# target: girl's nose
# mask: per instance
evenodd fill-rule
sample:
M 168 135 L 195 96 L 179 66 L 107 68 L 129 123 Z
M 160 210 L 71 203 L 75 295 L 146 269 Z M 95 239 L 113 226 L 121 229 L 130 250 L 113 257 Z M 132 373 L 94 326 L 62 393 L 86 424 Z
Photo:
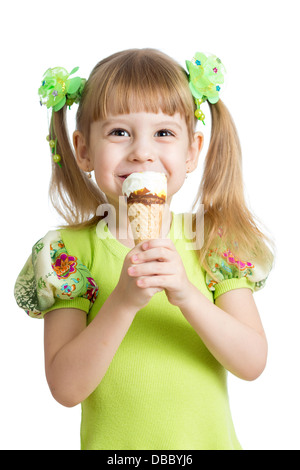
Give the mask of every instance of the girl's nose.
M 131 161 L 153 161 L 155 160 L 155 156 L 153 147 L 149 141 L 149 140 L 144 138 L 140 138 L 133 143 L 130 153 L 129 157 Z

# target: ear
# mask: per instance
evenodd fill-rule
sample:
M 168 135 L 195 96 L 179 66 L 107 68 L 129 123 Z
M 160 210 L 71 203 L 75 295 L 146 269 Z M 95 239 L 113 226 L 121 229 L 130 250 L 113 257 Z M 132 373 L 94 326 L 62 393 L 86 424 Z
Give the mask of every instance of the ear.
M 73 142 L 76 158 L 77 163 L 80 169 L 86 172 L 89 172 L 93 170 L 93 163 L 90 158 L 89 156 L 88 149 L 84 135 L 79 131 L 75 131 L 73 134 Z
M 188 153 L 188 157 L 186 161 L 186 172 L 189 173 L 193 172 L 197 167 L 198 163 L 199 156 L 203 146 L 204 141 L 204 137 L 202 133 L 200 132 L 196 132 L 193 137 L 193 140 L 190 146 Z

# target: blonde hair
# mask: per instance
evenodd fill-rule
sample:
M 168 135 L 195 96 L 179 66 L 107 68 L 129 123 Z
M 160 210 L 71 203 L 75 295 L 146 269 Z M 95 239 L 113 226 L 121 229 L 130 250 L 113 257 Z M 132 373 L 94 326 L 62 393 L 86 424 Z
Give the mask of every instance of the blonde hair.
M 178 112 L 186 119 L 190 142 L 195 131 L 195 103 L 189 88 L 187 73 L 176 61 L 159 51 L 151 49 L 132 49 L 113 54 L 96 65 L 86 83 L 76 116 L 76 128 L 83 133 L 88 145 L 91 124 L 95 121 L 105 119 L 108 114 L 122 114 L 143 111 L 156 113 L 160 111 L 171 116 Z M 225 105 L 219 100 L 218 104 L 211 105 L 212 124 L 211 139 L 205 162 L 204 171 L 194 207 L 199 203 L 204 204 L 204 244 L 199 253 L 200 264 L 215 278 L 206 262 L 206 255 L 211 248 L 217 250 L 226 245 L 240 259 L 255 259 L 264 266 L 272 264 L 273 255 L 266 243 L 273 244 L 259 229 L 245 202 L 243 185 L 240 144 L 234 123 Z M 53 113 L 50 129 L 51 138 L 57 138 L 57 151 L 62 157 L 62 169 L 53 161 L 50 188 L 50 197 L 54 206 L 70 227 L 76 229 L 94 225 L 101 219 L 95 215 L 98 205 L 107 202 L 106 195 L 86 175 L 78 166 L 69 140 L 66 123 L 66 105 L 62 110 Z M 218 234 L 222 227 L 222 239 Z

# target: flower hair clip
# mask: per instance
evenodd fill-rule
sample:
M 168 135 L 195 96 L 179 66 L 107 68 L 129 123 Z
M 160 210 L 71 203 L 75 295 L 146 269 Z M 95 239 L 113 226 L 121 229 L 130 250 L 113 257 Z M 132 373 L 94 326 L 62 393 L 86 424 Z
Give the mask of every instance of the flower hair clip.
M 44 74 L 40 88 L 37 90 L 40 97 L 40 104 L 52 109 L 55 113 L 61 109 L 66 105 L 70 107 L 75 103 L 79 103 L 81 98 L 86 81 L 87 80 L 79 77 L 69 77 L 78 71 L 79 67 L 75 67 L 69 74 L 66 69 L 60 67 L 53 68 L 49 68 Z M 53 122 L 51 122 L 51 134 L 47 138 L 52 154 L 53 161 L 61 167 L 61 156 L 56 152 L 57 138 L 54 141 L 51 136 L 54 134 L 53 129 Z
M 45 73 L 42 80 L 42 84 L 38 91 L 40 98 L 40 105 L 46 105 L 48 109 L 52 107 L 53 111 L 57 112 L 66 104 L 70 107 L 74 103 L 79 103 L 85 84 L 86 80 L 80 77 L 68 78 L 80 68 L 76 66 L 69 74 L 66 69 L 60 67 L 56 67 L 54 68 L 49 68 Z
M 226 71 L 224 66 L 221 61 L 217 56 L 213 55 L 206 56 L 204 53 L 197 52 L 191 61 L 186 61 L 186 64 L 189 75 L 189 86 L 197 107 L 194 115 L 205 124 L 204 120 L 205 116 L 203 112 L 200 108 L 201 104 L 208 100 L 212 105 L 219 101 L 219 93 L 221 89 L 220 85 L 224 83 L 224 75 Z

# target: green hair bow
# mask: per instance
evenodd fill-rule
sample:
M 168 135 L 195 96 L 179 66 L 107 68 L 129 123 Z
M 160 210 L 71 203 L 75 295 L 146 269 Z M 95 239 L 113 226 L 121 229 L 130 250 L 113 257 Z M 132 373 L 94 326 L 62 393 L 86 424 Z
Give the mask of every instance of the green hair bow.
M 208 100 L 210 103 L 215 104 L 219 99 L 219 92 L 221 89 L 220 85 L 224 83 L 224 73 L 226 72 L 221 60 L 214 55 L 207 56 L 203 53 L 197 52 L 191 62 L 186 60 L 186 64 L 189 75 L 189 86 L 198 109 L 195 112 L 195 116 L 205 124 L 204 121 L 205 116 L 200 107 L 202 103 Z
M 42 80 L 42 84 L 38 91 L 41 105 L 46 105 L 48 109 L 52 107 L 53 111 L 58 112 L 66 103 L 69 107 L 74 103 L 79 103 L 85 84 L 86 80 L 79 77 L 68 78 L 80 68 L 76 66 L 69 74 L 66 69 L 60 67 L 56 67 L 54 68 L 49 68 L 45 73 Z

